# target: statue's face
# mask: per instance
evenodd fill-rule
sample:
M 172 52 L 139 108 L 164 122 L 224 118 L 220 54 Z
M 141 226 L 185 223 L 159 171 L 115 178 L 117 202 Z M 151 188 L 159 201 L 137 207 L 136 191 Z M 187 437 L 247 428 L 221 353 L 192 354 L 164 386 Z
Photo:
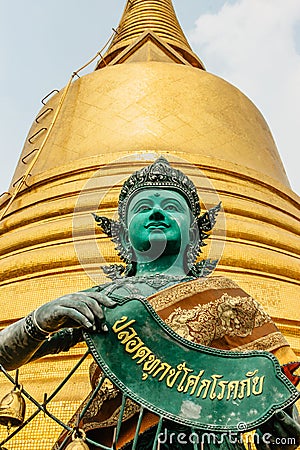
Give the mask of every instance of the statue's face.
M 134 249 L 138 259 L 139 253 L 148 252 L 153 250 L 153 255 L 159 256 L 164 253 L 168 255 L 183 254 L 189 242 L 189 232 L 191 224 L 191 215 L 189 207 L 184 197 L 175 191 L 159 188 L 155 189 L 146 189 L 139 192 L 132 198 L 128 206 L 127 219 L 127 223 L 130 243 Z

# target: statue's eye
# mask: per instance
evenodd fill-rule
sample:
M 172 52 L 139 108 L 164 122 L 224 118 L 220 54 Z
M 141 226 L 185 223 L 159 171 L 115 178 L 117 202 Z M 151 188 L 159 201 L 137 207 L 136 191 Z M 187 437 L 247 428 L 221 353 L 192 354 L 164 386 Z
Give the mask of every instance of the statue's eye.
M 137 212 L 142 212 L 150 210 L 150 206 L 145 204 L 146 205 L 141 205 L 137 208 Z
M 169 204 L 164 207 L 165 210 L 174 211 L 178 211 L 178 208 L 173 204 Z

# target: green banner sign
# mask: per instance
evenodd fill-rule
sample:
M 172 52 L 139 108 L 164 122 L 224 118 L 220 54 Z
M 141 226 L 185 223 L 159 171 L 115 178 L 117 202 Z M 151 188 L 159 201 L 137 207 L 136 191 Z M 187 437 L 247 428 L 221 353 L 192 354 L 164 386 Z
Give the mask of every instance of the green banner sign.
M 164 323 L 146 301 L 130 300 L 112 309 L 106 309 L 105 314 L 109 331 L 105 333 L 85 333 L 85 339 L 95 359 L 107 377 L 126 395 L 134 401 L 160 416 L 206 431 L 225 432 L 230 430 L 236 432 L 254 429 L 266 421 L 278 410 L 289 406 L 299 398 L 299 393 L 283 374 L 276 358 L 270 353 L 258 351 L 244 352 L 234 352 L 217 350 L 192 343 L 180 337 Z

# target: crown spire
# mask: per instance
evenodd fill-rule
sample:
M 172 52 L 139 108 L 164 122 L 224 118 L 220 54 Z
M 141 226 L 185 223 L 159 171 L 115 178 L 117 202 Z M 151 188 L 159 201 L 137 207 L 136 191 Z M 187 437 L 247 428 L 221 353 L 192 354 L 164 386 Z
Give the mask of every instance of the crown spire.
M 195 67 L 204 69 L 203 65 L 197 56 L 192 50 L 187 40 L 179 23 L 171 0 L 127 0 L 124 12 L 113 40 L 102 60 L 98 65 L 98 69 L 109 63 L 125 49 L 130 46 L 147 31 L 156 35 L 163 43 L 167 44 L 181 56 L 186 61 Z

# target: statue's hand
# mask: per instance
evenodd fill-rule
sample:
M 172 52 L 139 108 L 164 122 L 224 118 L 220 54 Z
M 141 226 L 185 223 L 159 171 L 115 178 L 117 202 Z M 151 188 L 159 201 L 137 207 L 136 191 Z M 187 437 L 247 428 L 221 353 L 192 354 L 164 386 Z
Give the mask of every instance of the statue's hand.
M 79 292 L 72 294 L 66 295 L 43 305 L 35 311 L 35 320 L 40 328 L 50 333 L 57 331 L 62 328 L 76 328 L 81 327 L 94 331 L 98 330 L 107 331 L 107 328 L 104 322 L 104 317 L 103 306 L 111 308 L 117 305 L 115 302 L 103 294 L 98 292 Z
M 295 406 L 289 408 L 285 411 L 281 411 L 277 413 L 257 431 L 260 437 L 260 442 L 256 446 L 258 450 L 296 450 L 300 444 L 300 421 L 297 409 Z

